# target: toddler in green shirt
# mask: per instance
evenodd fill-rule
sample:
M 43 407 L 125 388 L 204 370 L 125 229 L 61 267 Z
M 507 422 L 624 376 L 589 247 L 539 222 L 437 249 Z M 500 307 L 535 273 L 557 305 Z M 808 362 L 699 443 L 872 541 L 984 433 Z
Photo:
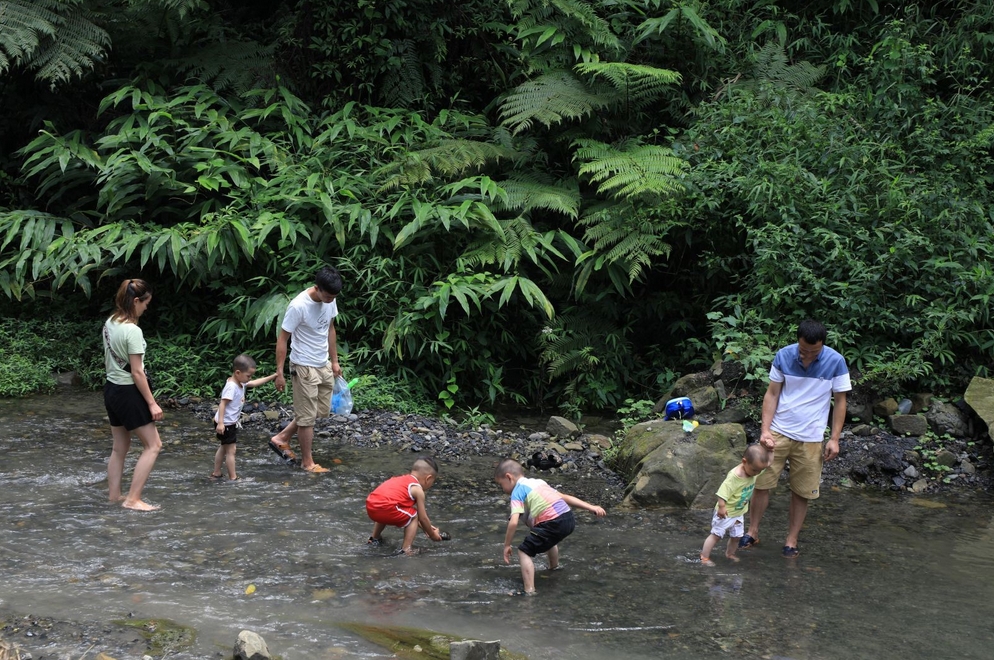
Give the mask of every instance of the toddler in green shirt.
M 711 532 L 705 541 L 701 553 L 701 565 L 715 566 L 709 555 L 717 542 L 728 533 L 729 539 L 726 551 L 726 557 L 735 562 L 740 561 L 736 556 L 739 540 L 744 532 L 744 518 L 754 491 L 757 476 L 771 464 L 773 459 L 773 450 L 756 443 L 748 446 L 740 463 L 730 470 L 716 493 L 718 501 L 713 514 Z

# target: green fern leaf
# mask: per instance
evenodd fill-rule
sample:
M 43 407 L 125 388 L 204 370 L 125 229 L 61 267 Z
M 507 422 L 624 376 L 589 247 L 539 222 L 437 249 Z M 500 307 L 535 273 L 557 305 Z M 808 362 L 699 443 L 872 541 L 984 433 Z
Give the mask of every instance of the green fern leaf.
M 645 145 L 636 140 L 628 140 L 618 148 L 595 140 L 583 139 L 574 143 L 578 148 L 574 157 L 574 161 L 580 161 L 579 174 L 588 176 L 592 182 L 599 184 L 598 191 L 618 199 L 629 199 L 646 195 L 666 195 L 683 189 L 680 177 L 687 167 L 686 162 L 675 156 L 670 149 L 652 145 Z
M 569 119 L 580 119 L 609 104 L 611 99 L 593 93 L 587 86 L 568 71 L 556 71 L 541 76 L 518 86 L 501 102 L 500 113 L 502 124 L 511 128 L 514 134 L 527 130 L 537 121 L 548 127 Z

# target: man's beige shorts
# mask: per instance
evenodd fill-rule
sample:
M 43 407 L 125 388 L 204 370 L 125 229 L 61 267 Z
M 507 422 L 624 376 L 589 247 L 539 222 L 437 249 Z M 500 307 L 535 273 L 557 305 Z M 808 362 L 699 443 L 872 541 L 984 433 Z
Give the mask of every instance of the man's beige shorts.
M 295 420 L 299 427 L 313 427 L 317 418 L 329 416 L 332 391 L 334 386 L 335 376 L 330 362 L 326 367 L 314 367 L 291 364 L 292 374 L 292 391 Z
M 819 492 L 823 460 L 823 445 L 819 442 L 799 442 L 774 431 L 772 434 L 776 443 L 773 462 L 757 479 L 755 489 L 774 490 L 787 461 L 790 463 L 789 482 L 792 492 L 803 498 L 811 500 L 819 498 Z

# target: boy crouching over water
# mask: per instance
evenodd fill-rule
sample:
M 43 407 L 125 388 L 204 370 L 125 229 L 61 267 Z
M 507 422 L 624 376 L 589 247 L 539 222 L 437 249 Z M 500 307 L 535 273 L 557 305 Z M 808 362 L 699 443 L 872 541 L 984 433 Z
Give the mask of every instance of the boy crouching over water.
M 525 523 L 532 529 L 518 548 L 518 553 L 525 594 L 535 594 L 535 571 L 533 558 L 538 554 L 547 552 L 550 570 L 557 569 L 559 561 L 558 543 L 572 533 L 575 527 L 575 520 L 570 506 L 590 511 L 599 517 L 607 515 L 603 508 L 557 491 L 543 480 L 524 477 L 524 470 L 521 464 L 512 459 L 502 459 L 495 470 L 495 481 L 511 499 L 511 513 L 505 536 L 503 554 L 505 563 L 510 564 L 511 544 L 519 519 L 523 514 Z
M 701 564 L 714 567 L 714 563 L 710 558 L 710 553 L 718 541 L 727 533 L 729 538 L 725 556 L 736 563 L 740 560 L 735 556 L 739 540 L 744 534 L 744 515 L 747 511 L 754 491 L 756 479 L 773 462 L 773 450 L 759 444 L 748 445 L 740 464 L 730 470 L 716 493 L 718 500 L 714 510 L 711 533 L 705 541 L 701 553 Z
M 374 521 L 373 532 L 366 543 L 376 546 L 382 544 L 381 534 L 388 525 L 403 528 L 404 532 L 402 551 L 408 555 L 416 554 L 413 544 L 419 526 L 432 541 L 444 540 L 438 529 L 432 525 L 426 511 L 426 491 L 434 485 L 438 474 L 438 465 L 432 457 L 420 457 L 415 461 L 409 474 L 393 477 L 382 483 L 367 497 L 366 506 L 368 517 Z

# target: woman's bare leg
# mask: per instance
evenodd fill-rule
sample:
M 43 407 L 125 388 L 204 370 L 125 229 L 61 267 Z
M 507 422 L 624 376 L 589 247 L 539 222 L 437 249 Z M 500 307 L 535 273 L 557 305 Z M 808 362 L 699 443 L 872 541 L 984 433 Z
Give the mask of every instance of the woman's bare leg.
M 157 510 L 158 506 L 148 504 L 141 499 L 142 491 L 147 481 L 153 466 L 161 449 L 161 441 L 154 421 L 132 431 L 141 441 L 143 445 L 143 450 L 136 464 L 129 492 L 123 503 L 123 507 L 137 510 L 146 511 Z
M 131 434 L 124 426 L 111 426 L 113 445 L 112 453 L 107 466 L 109 493 L 109 501 L 116 502 L 124 499 L 121 490 L 121 484 L 123 476 L 125 460 L 131 444 Z

